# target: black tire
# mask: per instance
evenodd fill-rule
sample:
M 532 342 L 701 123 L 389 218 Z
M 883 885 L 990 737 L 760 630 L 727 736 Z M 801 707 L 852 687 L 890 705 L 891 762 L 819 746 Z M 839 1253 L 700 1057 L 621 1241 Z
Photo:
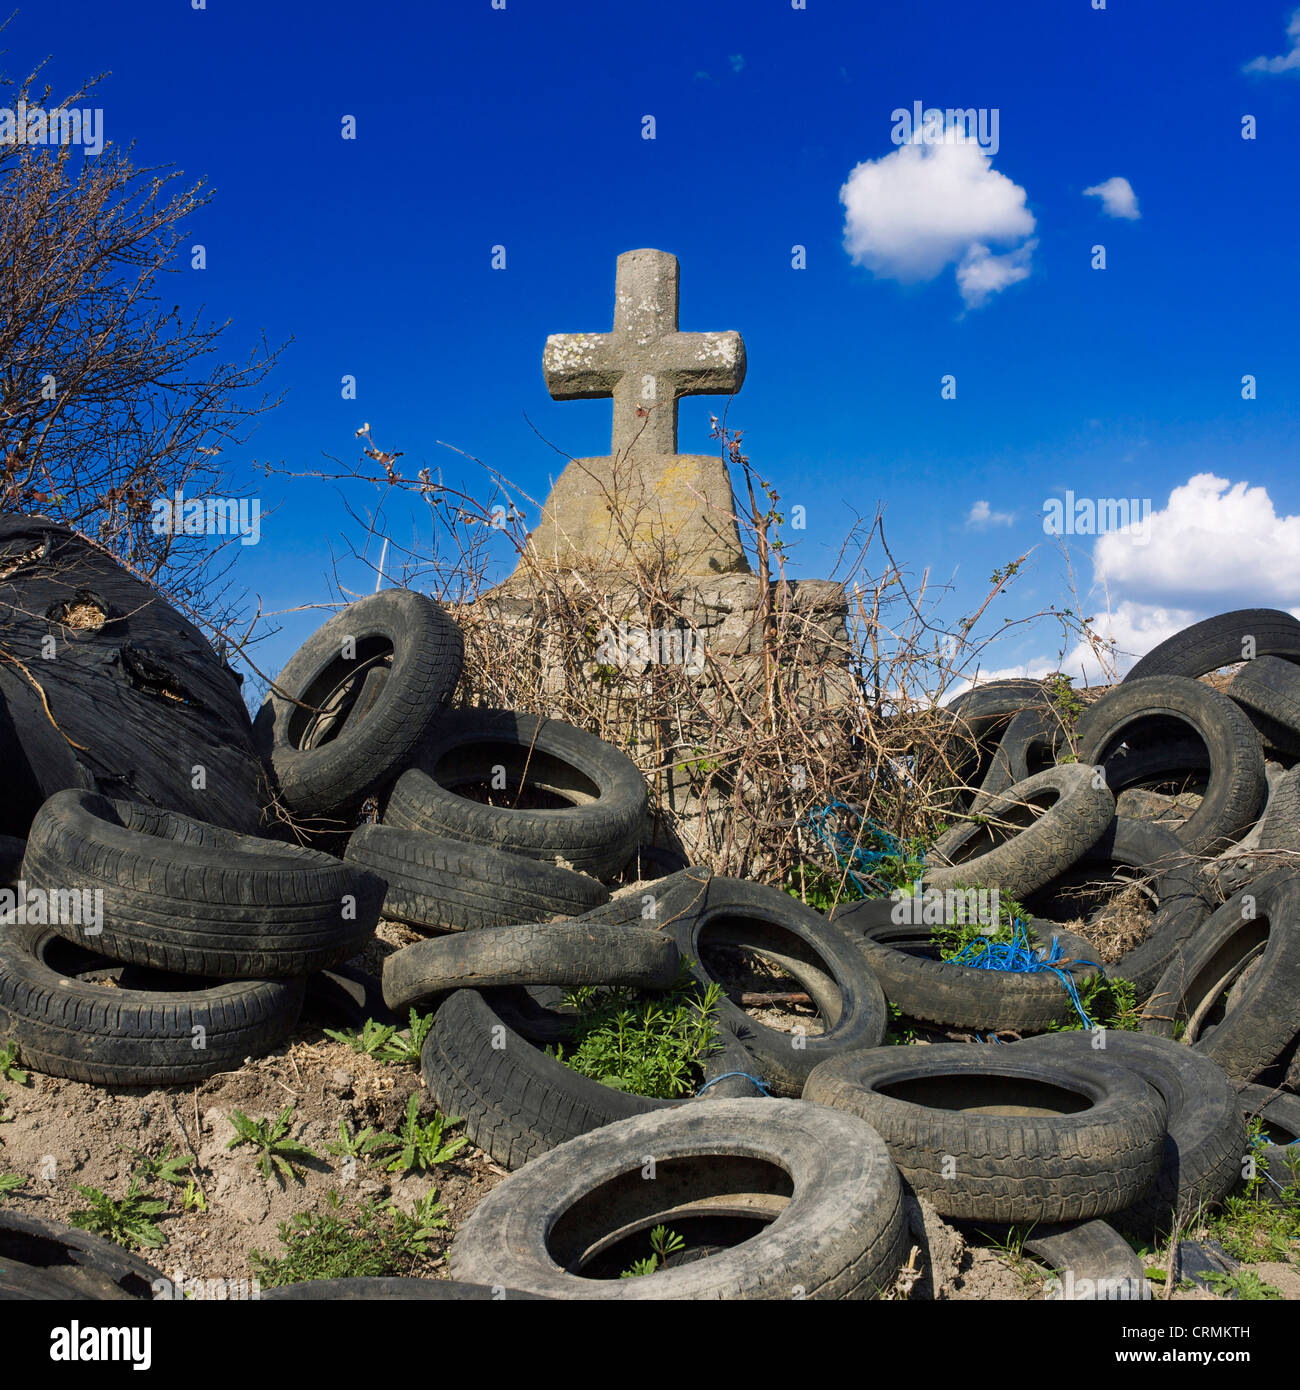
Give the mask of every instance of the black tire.
M 1126 1208 L 1142 1197 L 1158 1172 L 1165 1130 L 1165 1107 L 1160 1095 L 1128 1068 L 1095 1056 L 1080 1064 L 1064 1057 L 1045 1058 L 1031 1048 L 939 1044 L 926 1047 L 878 1049 L 846 1055 L 817 1068 L 805 1089 L 805 1099 L 855 1113 L 879 1131 L 906 1180 L 947 1219 L 1002 1222 L 1062 1222 L 1106 1216 Z
M 1143 1010 L 1143 1032 L 1173 1038 L 1178 1020 L 1188 1024 L 1182 1039 L 1221 1067 L 1234 1081 L 1249 1082 L 1283 1054 L 1297 1035 L 1296 979 L 1300 977 L 1300 878 L 1287 869 L 1264 874 L 1223 904 L 1179 950 Z M 1225 1009 L 1223 999 L 1234 978 L 1257 960 L 1258 965 Z
M 1114 797 L 1105 786 L 1095 786 L 1094 768 L 1079 763 L 1060 765 L 1032 777 L 985 803 L 979 812 L 988 824 L 970 823 L 954 826 L 935 842 L 923 875 L 925 888 L 940 891 L 965 886 L 995 888 L 1019 900 L 1070 867 L 1097 841 L 1114 815 Z
M 1168 1112 L 1161 1169 L 1151 1189 L 1136 1203 L 1114 1218 L 1117 1224 L 1146 1236 L 1171 1229 L 1175 1223 L 1193 1215 L 1201 1205 L 1217 1205 L 1239 1183 L 1246 1146 L 1246 1133 L 1236 1090 L 1218 1065 L 1175 1042 L 1147 1035 L 1108 1030 L 1101 1036 L 1076 1032 L 1037 1037 L 1026 1044 L 1047 1055 L 1061 1053 L 1085 1065 L 1100 1052 L 1147 1080 L 1162 1095 Z
M 1262 851 L 1284 851 L 1300 854 L 1300 765 L 1285 772 L 1272 789 L 1262 820 L 1257 848 Z
M 608 900 L 608 891 L 594 878 L 508 853 L 426 833 L 367 823 L 359 827 L 350 838 L 343 858 L 376 874 L 387 884 L 382 916 L 419 927 L 456 931 L 538 922 L 556 916 L 572 918 Z
M 1131 981 L 1140 1000 L 1149 996 L 1176 952 L 1206 920 L 1213 909 L 1210 892 L 1196 861 L 1188 854 L 1172 831 L 1144 821 L 1118 815 L 1095 844 L 1063 880 L 1086 879 L 1104 865 L 1119 866 L 1135 870 L 1150 880 L 1149 887 L 1158 904 L 1145 940 L 1106 970 L 1109 976 Z M 1053 916 L 1048 894 L 1061 891 L 1062 879 L 1047 885 L 1026 904 L 1037 914 Z
M 388 589 L 354 603 L 333 617 L 300 647 L 281 672 L 253 724 L 259 750 L 272 765 L 285 803 L 300 817 L 329 817 L 343 814 L 391 782 L 408 766 L 418 747 L 441 716 L 460 678 L 464 641 L 456 625 L 433 599 L 404 589 Z M 367 680 L 368 675 L 383 665 L 388 670 L 385 680 Z M 355 642 L 355 656 L 342 655 L 346 638 Z
M 102 1300 L 151 1299 L 162 1274 L 138 1256 L 119 1245 L 79 1229 L 0 1208 L 0 1272 L 19 1264 L 61 1285 L 65 1291 L 41 1296 Z
M 942 709 L 941 714 L 951 722 L 949 736 L 957 745 L 953 769 L 966 784 L 955 796 L 954 809 L 965 811 L 977 799 L 993 770 L 1001 740 L 1021 714 L 1044 707 L 1050 698 L 1045 681 L 1015 678 L 988 682 L 963 693 Z
M 860 1121 L 797 1101 L 729 1100 L 710 1106 L 632 1118 L 566 1144 L 506 1180 L 484 1199 L 457 1233 L 450 1259 L 453 1276 L 481 1282 L 486 1276 L 555 1299 L 862 1299 L 880 1296 L 893 1285 L 905 1253 L 906 1230 L 901 1183 L 878 1135 Z M 698 1218 L 727 1217 L 759 1232 L 719 1253 L 637 1278 L 618 1278 L 616 1268 L 660 1220 L 684 1234 Z M 644 1181 L 645 1165 L 653 1158 L 655 1181 Z M 603 1256 L 606 1278 L 583 1276 L 599 1267 Z
M 1113 1227 L 1103 1221 L 1092 1220 L 1074 1225 L 1055 1227 L 1036 1227 L 1024 1241 L 1023 1250 L 1054 1271 L 1055 1281 L 1045 1296 L 1046 1300 L 1107 1301 L 1137 1301 L 1150 1299 L 1152 1295 L 1142 1263 L 1134 1250 Z
M 1055 762 L 1057 748 L 1064 733 L 1059 715 L 1051 707 L 1040 706 L 1022 711 L 1013 718 L 1003 734 L 988 770 L 972 803 L 971 812 L 980 813 L 988 802 L 1034 775 L 1047 770 Z
M 296 1026 L 305 990 L 301 980 L 272 980 L 214 983 L 185 976 L 164 975 L 136 965 L 118 966 L 58 937 L 49 927 L 0 923 L 0 1035 L 17 1042 L 23 1062 L 38 1072 L 94 1084 L 156 1087 L 197 1081 L 217 1072 L 238 1069 L 247 1057 L 261 1056 L 284 1041 Z M 116 986 L 77 979 L 85 975 L 116 979 Z
M 445 1113 L 463 1117 L 470 1140 L 505 1168 L 513 1169 L 566 1141 L 622 1119 L 662 1109 L 755 1093 L 756 1088 L 741 1075 L 731 1075 L 698 1097 L 679 1100 L 649 1098 L 614 1089 L 571 1070 L 511 1027 L 505 1010 L 498 1011 L 497 1001 L 523 992 L 461 990 L 449 995 L 439 1008 L 422 1052 L 422 1074 L 435 1104 Z M 723 1047 L 702 1062 L 706 1081 L 732 1073 L 752 1073 L 753 1065 L 746 1050 L 722 1028 Z
M 977 1030 L 1029 1032 L 1040 1031 L 1054 1022 L 1073 1022 L 1076 1018 L 1063 983 L 1055 974 L 992 971 L 942 961 L 932 940 L 933 927 L 893 921 L 894 902 L 882 899 L 854 903 L 835 910 L 832 919 L 855 936 L 888 1001 L 905 1015 L 942 1026 Z M 1054 937 L 1059 941 L 1069 974 L 1080 985 L 1103 971 L 1095 962 L 1096 953 L 1087 941 L 1051 924 L 1029 919 L 1027 932 L 1038 945 L 1050 946 Z
M 578 922 L 561 922 L 504 927 L 417 942 L 384 959 L 383 992 L 389 1007 L 400 1012 L 454 990 L 542 984 L 573 986 L 628 986 L 646 989 L 669 988 L 677 978 L 680 962 L 677 945 L 665 935 L 643 929 Z
M 848 1049 L 879 1046 L 888 1027 L 888 1013 L 882 988 L 849 932 L 777 889 L 736 879 L 715 877 L 709 881 L 704 904 L 661 929 L 675 942 L 696 981 L 704 988 L 718 980 L 707 959 L 716 946 L 760 955 L 800 983 L 814 1001 L 824 1022 L 825 1032 L 785 1031 L 756 1021 L 724 995 L 719 1004 L 719 1018 L 742 1039 L 764 1081 L 779 1095 L 797 1096 L 815 1065 Z
M 1243 708 L 1267 744 L 1292 758 L 1300 756 L 1300 664 L 1277 657 L 1261 656 L 1247 663 L 1240 669 L 1226 690 L 1227 695 Z
M 1259 1118 L 1262 1122 L 1266 1141 L 1257 1152 L 1266 1173 L 1265 1185 L 1276 1201 L 1280 1190 L 1296 1185 L 1300 1176 L 1300 1097 L 1271 1087 L 1256 1085 L 1244 1085 L 1236 1093 L 1244 1124 Z
M 1128 744 L 1157 743 L 1168 736 L 1167 722 L 1188 727 L 1204 742 L 1209 754 L 1210 774 L 1200 807 L 1174 832 L 1182 844 L 1193 853 L 1217 853 L 1245 835 L 1262 810 L 1267 790 L 1263 756 L 1258 737 L 1248 718 L 1230 699 L 1203 682 L 1182 676 L 1158 676 L 1139 681 L 1127 679 L 1083 712 L 1076 727 L 1080 760 L 1102 765 L 1111 789 L 1117 793 L 1132 783 L 1132 769 L 1125 771 L 1123 749 Z
M 32 824 L 22 871 L 28 886 L 52 892 L 102 892 L 102 931 L 88 942 L 106 956 L 167 971 L 224 979 L 262 979 L 306 975 L 353 956 L 374 933 L 384 889 L 374 876 L 318 851 L 247 836 L 149 807 L 70 790 L 52 796 Z
M 537 1300 L 539 1296 L 503 1287 L 468 1283 L 456 1280 L 391 1277 L 356 1277 L 307 1281 L 260 1290 L 260 1301 L 484 1301 Z
M 1276 655 L 1300 662 L 1300 622 L 1284 611 L 1268 609 L 1246 609 L 1218 615 L 1192 625 L 1159 644 L 1136 663 L 1125 678 L 1124 684 L 1154 676 L 1179 676 L 1193 678 L 1205 675 L 1221 667 L 1241 662 L 1246 658 L 1246 638 L 1252 638 L 1255 657 Z
M 5 649 L 27 665 L 27 675 L 11 661 L 0 662 L 0 700 L 7 708 L 0 729 L 0 762 L 7 776 L 0 831 L 22 836 L 43 801 L 59 789 L 79 788 L 150 803 L 244 833 L 256 833 L 269 790 L 238 679 L 197 627 L 150 584 L 128 572 L 106 549 L 43 517 L 0 514 L 0 603 Z M 99 611 L 99 622 L 68 622 L 69 608 L 90 603 Z M 43 651 L 57 659 L 39 660 Z
M 319 972 L 307 978 L 303 1016 L 336 1027 L 359 1029 L 369 1020 L 387 1026 L 405 1026 L 407 1019 L 391 1012 L 384 1000 L 381 980 L 366 970 L 346 962 L 325 971 Z
M 635 853 L 647 806 L 646 783 L 633 762 L 619 749 L 574 726 L 513 711 L 474 708 L 451 711 L 441 721 L 422 751 L 417 765 L 404 772 L 393 787 L 383 817 L 385 824 L 454 838 L 541 860 L 563 859 L 569 866 L 603 878 L 617 873 Z M 471 784 L 492 785 L 494 768 L 504 771 L 503 799 L 514 801 L 521 791 L 561 802 L 557 808 L 541 809 L 489 804 L 461 795 L 457 789 Z
M 14 887 L 21 877 L 21 870 L 26 844 L 25 840 L 9 836 L 0 836 L 0 887 Z
M 700 865 L 689 865 L 683 869 L 630 891 L 611 897 L 608 902 L 583 914 L 580 921 L 625 926 L 637 925 L 650 929 L 660 930 L 681 916 L 697 912 L 704 904 L 712 871 Z
M 982 721 L 990 721 L 1016 715 L 1028 709 L 1045 705 L 1050 702 L 1049 683 L 1043 680 L 1027 678 L 1005 678 L 982 683 L 961 694 L 948 703 L 946 709 L 975 728 Z

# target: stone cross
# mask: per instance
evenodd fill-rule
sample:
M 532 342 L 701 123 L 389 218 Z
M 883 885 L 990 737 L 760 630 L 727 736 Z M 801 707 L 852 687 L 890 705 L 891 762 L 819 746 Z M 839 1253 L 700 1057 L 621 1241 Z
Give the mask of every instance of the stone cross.
M 611 455 L 624 458 L 677 453 L 677 400 L 686 395 L 733 394 L 742 386 L 747 365 L 744 344 L 739 332 L 691 333 L 679 332 L 679 266 L 676 257 L 655 249 L 624 252 L 617 261 L 613 331 L 599 334 L 559 334 L 548 337 L 543 356 L 544 380 L 554 399 L 614 398 Z
M 690 333 L 678 331 L 679 273 L 677 258 L 662 251 L 641 248 L 618 256 L 613 327 L 609 333 L 551 335 L 542 354 L 545 385 L 554 399 L 614 398 L 611 455 L 571 460 L 554 486 L 529 544 L 546 565 L 584 566 L 612 573 L 626 571 L 630 550 L 668 557 L 677 573 L 714 575 L 747 571 L 727 465 L 719 455 L 677 453 L 677 399 L 686 395 L 735 393 L 745 380 L 746 350 L 738 332 Z

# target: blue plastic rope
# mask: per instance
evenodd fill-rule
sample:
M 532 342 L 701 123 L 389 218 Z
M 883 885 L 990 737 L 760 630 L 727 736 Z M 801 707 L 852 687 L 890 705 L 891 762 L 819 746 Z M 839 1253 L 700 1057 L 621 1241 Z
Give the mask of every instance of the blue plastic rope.
M 753 1084 L 765 1095 L 771 1097 L 770 1088 L 761 1079 L 740 1071 L 732 1071 L 716 1077 L 709 1081 L 697 1091 L 696 1096 L 702 1095 L 709 1087 L 724 1079 L 740 1076 L 748 1080 Z
M 1076 983 L 1068 971 L 1059 965 L 1064 956 L 1058 938 L 1053 937 L 1050 948 L 1035 948 L 1030 945 L 1024 924 L 1018 918 L 1013 924 L 1013 939 L 1009 942 L 998 942 L 985 939 L 972 941 L 957 955 L 947 962 L 972 968 L 1020 973 L 1053 973 L 1064 986 L 1071 1005 L 1085 1028 L 1091 1029 L 1096 1026 L 1087 1014 L 1081 1002 Z M 1080 964 L 1096 966 L 1096 962 L 1076 962 Z
M 863 897 L 880 896 L 880 886 L 870 871 L 870 867 L 888 859 L 906 860 L 907 856 L 900 840 L 877 822 L 863 817 L 861 813 L 842 801 L 831 801 L 819 809 L 808 812 L 802 824 L 813 832 L 833 853 L 838 864 L 845 869 Z M 862 829 L 854 833 L 827 824 L 842 814 L 852 817 Z M 866 883 L 855 870 L 861 870 L 867 877 Z M 879 849 L 867 848 L 867 844 L 881 845 Z M 912 856 L 923 863 L 924 855 Z

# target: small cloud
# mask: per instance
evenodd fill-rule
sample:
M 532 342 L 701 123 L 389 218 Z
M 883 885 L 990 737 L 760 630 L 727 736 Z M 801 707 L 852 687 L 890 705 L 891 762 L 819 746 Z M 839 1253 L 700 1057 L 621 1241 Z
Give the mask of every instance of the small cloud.
M 1258 57 L 1243 65 L 1243 71 L 1275 74 L 1290 71 L 1300 71 L 1300 7 L 1292 12 L 1287 27 L 1287 35 L 1291 45 L 1284 55 L 1270 58 Z
M 990 504 L 987 500 L 977 500 L 972 506 L 966 520 L 966 526 L 980 528 L 997 525 L 1011 525 L 1014 520 L 1014 513 L 996 512 L 991 509 Z
M 704 70 L 697 70 L 694 74 L 694 80 L 699 81 L 708 81 L 712 80 L 710 74 Z
M 1035 219 L 1026 207 L 1027 191 L 993 168 L 990 155 L 974 141 L 923 143 L 914 139 L 887 155 L 855 165 L 839 194 L 845 209 L 844 245 L 854 263 L 867 267 L 875 276 L 906 282 L 934 280 L 948 265 L 955 265 L 959 288 L 969 308 L 1029 275 Z M 1005 254 L 994 254 L 989 246 L 1000 244 L 1011 247 Z
M 1101 199 L 1105 214 L 1110 217 L 1131 220 L 1141 219 L 1136 196 L 1129 181 L 1123 177 L 1115 176 L 1084 190 L 1084 196 L 1095 196 Z
M 972 308 L 981 306 L 989 296 L 1027 278 L 1031 272 L 1030 259 L 1038 243 L 1035 237 L 1016 250 L 996 256 L 983 244 L 975 244 L 966 253 L 956 270 L 957 283 L 966 305 Z
M 745 66 L 745 59 L 743 54 L 738 53 L 729 56 L 729 60 L 733 73 L 740 73 Z

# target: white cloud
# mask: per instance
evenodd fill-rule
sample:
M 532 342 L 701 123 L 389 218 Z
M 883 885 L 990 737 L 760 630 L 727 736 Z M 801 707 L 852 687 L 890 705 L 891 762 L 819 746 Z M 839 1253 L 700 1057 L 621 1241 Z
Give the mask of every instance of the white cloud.
M 1031 239 L 1018 249 L 1002 255 L 993 255 L 986 246 L 979 244 L 971 247 L 957 268 L 956 279 L 967 307 L 979 307 L 990 295 L 1027 278 L 1030 273 L 1030 258 L 1037 243 L 1037 239 Z
M 1014 520 L 1014 514 L 1003 512 L 993 512 L 987 500 L 977 500 L 972 506 L 965 521 L 967 526 L 981 527 L 992 525 L 1011 525 Z
M 1149 541 L 1144 545 L 1120 533 L 1098 537 L 1093 556 L 1096 578 L 1135 601 L 1189 609 L 1218 604 L 1221 609 L 1251 605 L 1284 605 L 1295 602 L 1300 592 L 1300 516 L 1279 516 L 1266 488 L 1200 473 L 1172 491 L 1164 509 L 1153 511 L 1148 519 Z
M 1284 54 L 1273 58 L 1258 57 L 1245 64 L 1243 70 L 1248 72 L 1279 73 L 1289 71 L 1300 71 L 1300 7 L 1292 12 L 1287 27 L 1287 35 L 1290 42 L 1290 49 Z
M 948 265 L 956 265 L 959 288 L 969 308 L 982 303 L 988 296 L 1028 276 L 1033 243 L 1027 241 L 1037 224 L 1026 206 L 1027 191 L 993 168 L 989 154 L 973 141 L 922 144 L 916 138 L 881 158 L 858 163 L 839 192 L 846 210 L 844 244 L 854 263 L 864 266 L 880 277 L 907 283 L 935 279 Z M 1009 254 L 994 255 L 989 244 L 1010 248 Z
M 1095 196 L 1101 199 L 1105 213 L 1108 217 L 1135 220 L 1140 218 L 1137 199 L 1132 186 L 1125 177 L 1115 176 L 1084 190 L 1084 196 Z
M 1158 643 L 1197 620 L 1235 608 L 1259 606 L 1283 608 L 1300 616 L 1300 516 L 1279 515 L 1267 489 L 1201 472 L 1170 492 L 1165 508 L 1152 511 L 1143 528 L 1149 539 L 1142 545 L 1132 533 L 1116 532 L 1098 537 L 1092 554 L 1097 589 L 1110 594 L 1110 613 L 1101 612 L 1094 626 L 1103 636 L 1115 638 L 1121 674 Z M 1086 643 L 1079 644 L 1067 657 L 1063 670 L 1076 676 L 1081 667 L 1092 681 L 1100 677 L 1100 667 Z

